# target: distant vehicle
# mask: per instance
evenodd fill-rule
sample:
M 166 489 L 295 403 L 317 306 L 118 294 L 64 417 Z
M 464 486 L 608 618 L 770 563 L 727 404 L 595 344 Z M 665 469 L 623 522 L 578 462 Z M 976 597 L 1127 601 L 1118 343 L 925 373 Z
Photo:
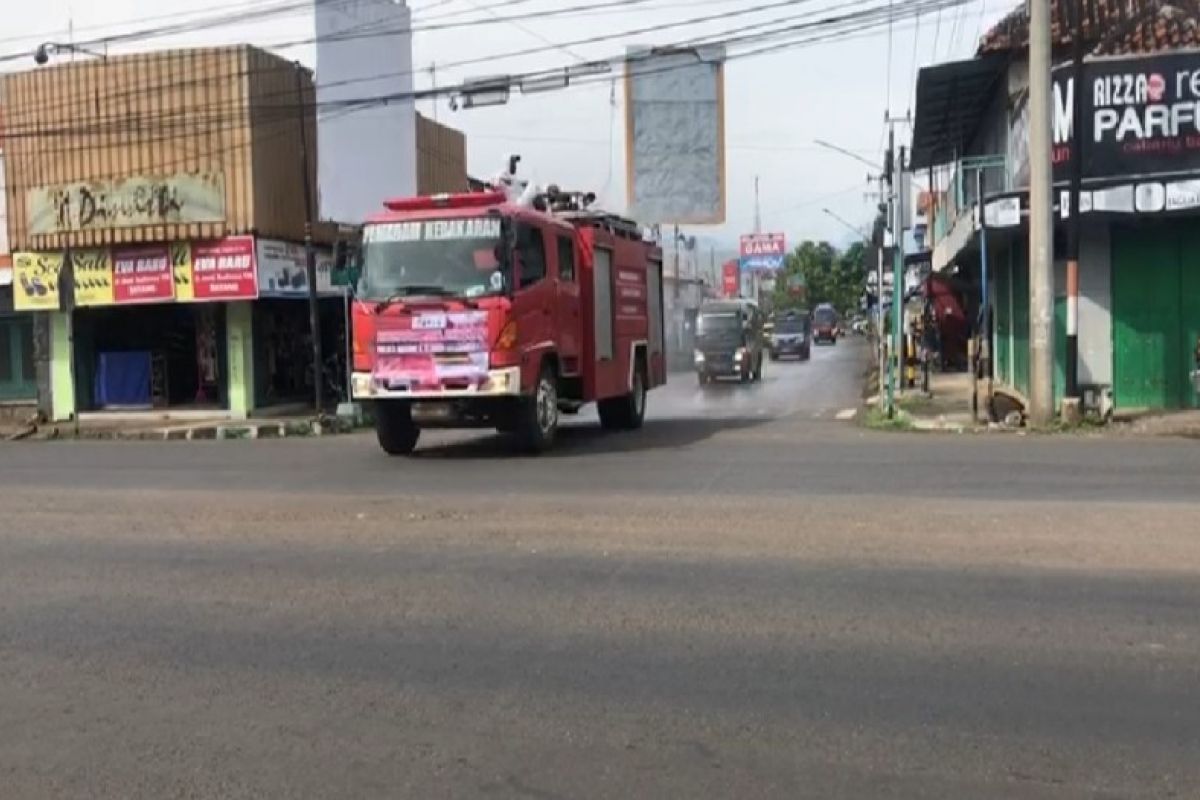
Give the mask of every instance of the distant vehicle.
M 809 360 L 811 352 L 812 321 L 808 311 L 790 310 L 777 315 L 770 338 L 770 359 L 774 361 L 786 356 L 793 355 L 802 360 Z
M 831 344 L 836 344 L 839 332 L 839 320 L 837 312 L 831 304 L 821 304 L 814 309 L 812 317 L 813 340 L 817 343 L 827 342 Z
M 698 317 L 694 361 L 699 383 L 704 385 L 721 378 L 737 378 L 743 383 L 762 380 L 764 353 L 763 338 L 764 315 L 757 304 L 748 300 L 709 301 L 701 306 Z

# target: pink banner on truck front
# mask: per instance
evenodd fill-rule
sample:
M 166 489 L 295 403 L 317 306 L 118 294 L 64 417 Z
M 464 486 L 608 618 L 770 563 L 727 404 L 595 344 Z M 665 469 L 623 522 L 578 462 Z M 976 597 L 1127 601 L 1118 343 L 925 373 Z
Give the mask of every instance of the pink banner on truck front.
M 410 316 L 377 318 L 373 378 L 377 386 L 386 389 L 409 391 L 425 391 L 481 385 L 486 378 L 488 370 L 488 317 L 486 311 L 457 311 L 416 312 Z

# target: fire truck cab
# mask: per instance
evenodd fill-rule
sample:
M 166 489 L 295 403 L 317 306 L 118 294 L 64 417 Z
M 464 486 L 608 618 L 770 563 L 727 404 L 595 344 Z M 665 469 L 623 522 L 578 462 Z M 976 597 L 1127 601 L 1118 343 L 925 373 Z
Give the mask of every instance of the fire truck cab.
M 393 456 L 413 453 L 423 427 L 492 428 L 512 435 L 526 451 L 540 452 L 554 444 L 561 413 L 577 413 L 586 403 L 597 402 L 601 424 L 608 429 L 635 429 L 643 423 L 647 391 L 665 383 L 661 250 L 632 221 L 589 209 L 591 196 L 561 194 L 552 188 L 543 194 L 526 190 L 520 198 L 502 190 L 392 200 L 364 225 L 354 261 L 358 276 L 352 308 L 353 398 L 372 407 L 380 447 Z

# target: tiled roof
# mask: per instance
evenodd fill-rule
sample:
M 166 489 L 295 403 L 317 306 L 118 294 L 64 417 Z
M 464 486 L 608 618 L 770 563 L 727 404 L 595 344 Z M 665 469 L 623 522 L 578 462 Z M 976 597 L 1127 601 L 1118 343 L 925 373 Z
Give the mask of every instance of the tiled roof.
M 1072 12 L 1082 2 L 1084 16 L 1082 30 L 1088 52 L 1097 55 L 1117 55 L 1196 47 L 1200 47 L 1200 0 L 1051 0 L 1052 40 L 1055 47 L 1070 46 L 1072 37 Z M 1005 52 L 1026 47 L 1028 40 L 1028 20 L 1023 3 L 986 33 L 979 45 L 979 54 Z

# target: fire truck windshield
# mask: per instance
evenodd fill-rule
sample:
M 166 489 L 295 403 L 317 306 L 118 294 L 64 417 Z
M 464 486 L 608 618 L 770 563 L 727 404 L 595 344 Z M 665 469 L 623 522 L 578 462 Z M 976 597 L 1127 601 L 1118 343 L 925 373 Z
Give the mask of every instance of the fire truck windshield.
M 503 272 L 500 219 L 487 217 L 371 224 L 364 229 L 359 294 L 366 299 L 384 299 L 407 293 L 417 294 L 423 291 L 444 295 L 476 297 L 503 292 L 506 285 Z

